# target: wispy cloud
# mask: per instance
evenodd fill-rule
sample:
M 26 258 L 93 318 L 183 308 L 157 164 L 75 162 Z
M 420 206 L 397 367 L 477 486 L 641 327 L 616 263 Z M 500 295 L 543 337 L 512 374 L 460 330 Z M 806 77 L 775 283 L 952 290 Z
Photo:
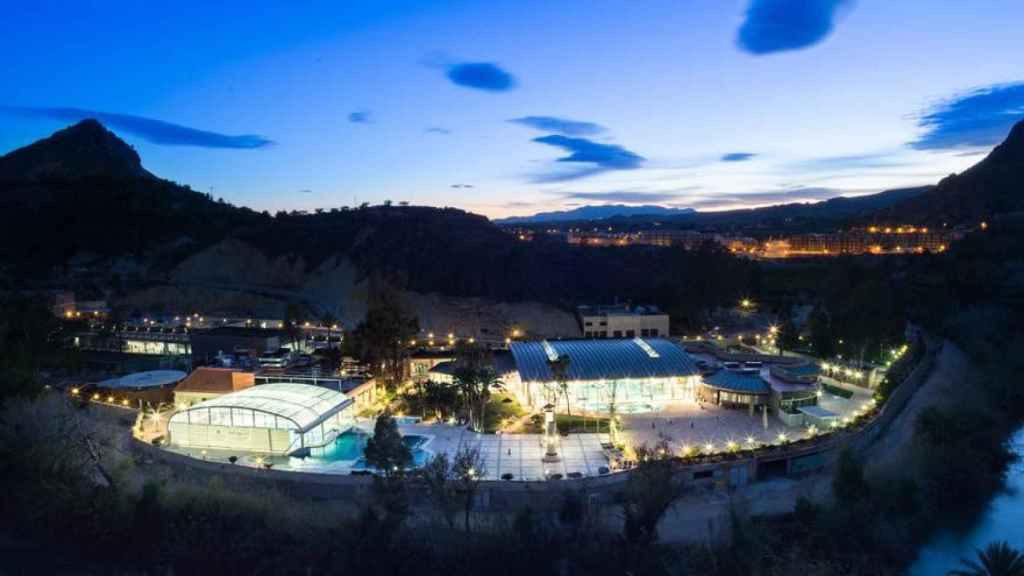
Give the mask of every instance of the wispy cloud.
M 628 170 L 638 168 L 644 161 L 643 157 L 618 145 L 598 143 L 584 138 L 573 138 L 561 135 L 554 134 L 536 138 L 531 141 L 560 148 L 567 151 L 570 155 L 557 159 L 561 163 L 572 163 L 587 164 L 587 166 L 565 172 L 559 172 L 542 175 L 534 179 L 539 182 L 556 182 L 577 179 L 612 170 Z
M 682 196 L 677 192 L 644 192 L 636 191 L 623 190 L 619 191 L 587 192 L 570 192 L 564 193 L 564 198 L 571 199 L 591 201 L 612 202 L 630 204 L 653 204 L 664 203 L 679 199 Z
M 833 30 L 835 22 L 842 9 L 853 6 L 853 0 L 751 0 L 743 23 L 738 31 L 737 44 L 744 51 L 757 55 L 807 48 L 824 40 Z
M 255 149 L 272 145 L 273 141 L 258 135 L 228 135 L 189 127 L 145 117 L 76 108 L 52 107 L 0 107 L 0 111 L 27 117 L 43 118 L 65 122 L 76 122 L 86 119 L 95 119 L 110 128 L 137 136 L 151 143 L 162 145 L 236 149 Z
M 720 159 L 723 162 L 742 162 L 747 161 L 757 156 L 758 155 L 754 153 L 744 152 L 733 152 L 722 155 Z
M 519 124 L 542 131 L 559 133 L 568 136 L 585 136 L 598 134 L 605 131 L 605 127 L 595 123 L 583 121 L 578 121 L 562 118 L 550 116 L 525 116 L 507 120 L 510 122 Z
M 753 207 L 802 202 L 817 202 L 845 195 L 857 195 L 875 192 L 878 190 L 859 190 L 853 191 L 824 187 L 796 187 L 777 190 L 759 191 L 744 193 L 723 193 L 687 195 L 682 205 L 699 209 L 712 209 Z
M 356 111 L 349 113 L 348 118 L 349 122 L 353 123 L 362 124 L 369 124 L 373 122 L 372 113 L 368 110 L 362 110 L 360 111 Z
M 512 90 L 517 83 L 514 77 L 495 63 L 487 62 L 465 62 L 448 65 L 446 73 L 447 78 L 455 84 L 467 88 L 491 92 L 502 92 Z
M 945 150 L 959 148 L 992 146 L 1002 141 L 1015 123 L 1024 119 L 1024 81 L 978 88 L 937 103 L 923 111 L 918 118 L 918 126 L 925 130 L 917 139 L 909 143 L 912 148 L 920 150 Z
M 475 186 L 471 184 L 464 184 L 460 183 L 458 184 L 454 184 L 450 185 L 450 188 L 457 189 L 470 189 L 475 188 Z
M 898 159 L 889 153 L 870 153 L 866 154 L 832 156 L 812 158 L 792 163 L 789 167 L 802 172 L 829 171 L 856 170 L 899 167 L 910 165 L 907 161 Z
M 427 133 L 446 135 L 451 134 L 451 131 L 445 128 L 439 127 L 429 127 L 424 130 Z

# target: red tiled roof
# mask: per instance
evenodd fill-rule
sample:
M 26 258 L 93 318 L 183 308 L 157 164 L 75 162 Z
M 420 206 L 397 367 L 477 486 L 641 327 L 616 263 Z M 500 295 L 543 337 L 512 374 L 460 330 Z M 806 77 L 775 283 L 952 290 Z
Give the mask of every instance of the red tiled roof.
M 254 385 L 254 374 L 229 368 L 209 367 L 200 367 L 195 370 L 176 387 L 176 391 L 195 392 L 228 393 L 244 389 Z

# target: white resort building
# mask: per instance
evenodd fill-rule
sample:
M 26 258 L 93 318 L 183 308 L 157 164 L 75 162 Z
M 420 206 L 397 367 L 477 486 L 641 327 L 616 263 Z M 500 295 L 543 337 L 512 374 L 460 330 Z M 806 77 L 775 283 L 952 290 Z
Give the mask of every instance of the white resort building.
M 353 423 L 354 401 L 343 393 L 316 386 L 292 383 L 276 383 L 262 385 L 215 397 L 178 411 L 171 416 L 168 426 L 168 443 L 173 447 L 204 449 L 233 450 L 274 454 L 290 454 L 300 449 L 318 447 L 332 443 L 338 435 L 351 428 Z
M 615 340 L 580 340 L 513 342 L 510 347 L 515 366 L 514 370 L 501 376 L 503 383 L 523 405 L 538 409 L 551 402 L 560 410 L 564 410 L 566 400 L 553 367 L 560 358 L 565 358 L 564 379 L 569 389 L 570 409 L 591 412 L 608 412 L 613 401 L 618 412 L 645 412 L 658 410 L 666 403 L 693 400 L 701 376 L 691 357 L 677 343 L 661 338 L 634 338 Z

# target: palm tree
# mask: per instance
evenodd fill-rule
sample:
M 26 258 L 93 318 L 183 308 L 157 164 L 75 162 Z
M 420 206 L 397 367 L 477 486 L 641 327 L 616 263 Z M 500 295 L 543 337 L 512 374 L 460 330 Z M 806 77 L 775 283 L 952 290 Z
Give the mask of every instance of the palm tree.
M 566 401 L 567 415 L 571 416 L 570 398 L 568 386 L 568 370 L 571 363 L 571 358 L 567 355 L 558 355 L 557 359 L 548 361 L 548 365 L 560 390 L 565 398 Z
M 961 559 L 962 568 L 948 572 L 948 576 L 1024 576 L 1024 554 L 1012 547 L 1005 541 L 991 542 L 984 550 L 976 550 L 976 560 L 970 559 Z
M 468 346 L 460 350 L 453 375 L 456 386 L 463 395 L 467 407 L 471 427 L 478 431 L 483 431 L 485 423 L 485 412 L 492 388 L 501 382 L 489 359 L 486 352 L 473 346 Z

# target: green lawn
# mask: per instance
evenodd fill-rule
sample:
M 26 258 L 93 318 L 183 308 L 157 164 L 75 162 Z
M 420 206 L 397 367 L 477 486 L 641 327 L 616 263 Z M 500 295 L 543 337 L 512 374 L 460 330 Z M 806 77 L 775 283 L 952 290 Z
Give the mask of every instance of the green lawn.
M 577 415 L 556 414 L 556 423 L 559 433 L 563 434 L 576 433 L 608 433 L 608 429 L 609 419 L 605 417 L 592 417 Z M 523 432 L 539 434 L 543 432 L 543 415 L 538 414 L 531 417 L 529 426 Z
M 511 421 L 522 417 L 525 412 L 521 406 L 514 397 L 507 393 L 500 392 L 492 394 L 486 408 L 484 416 L 484 429 L 486 433 L 495 433 L 501 426 L 503 421 Z

